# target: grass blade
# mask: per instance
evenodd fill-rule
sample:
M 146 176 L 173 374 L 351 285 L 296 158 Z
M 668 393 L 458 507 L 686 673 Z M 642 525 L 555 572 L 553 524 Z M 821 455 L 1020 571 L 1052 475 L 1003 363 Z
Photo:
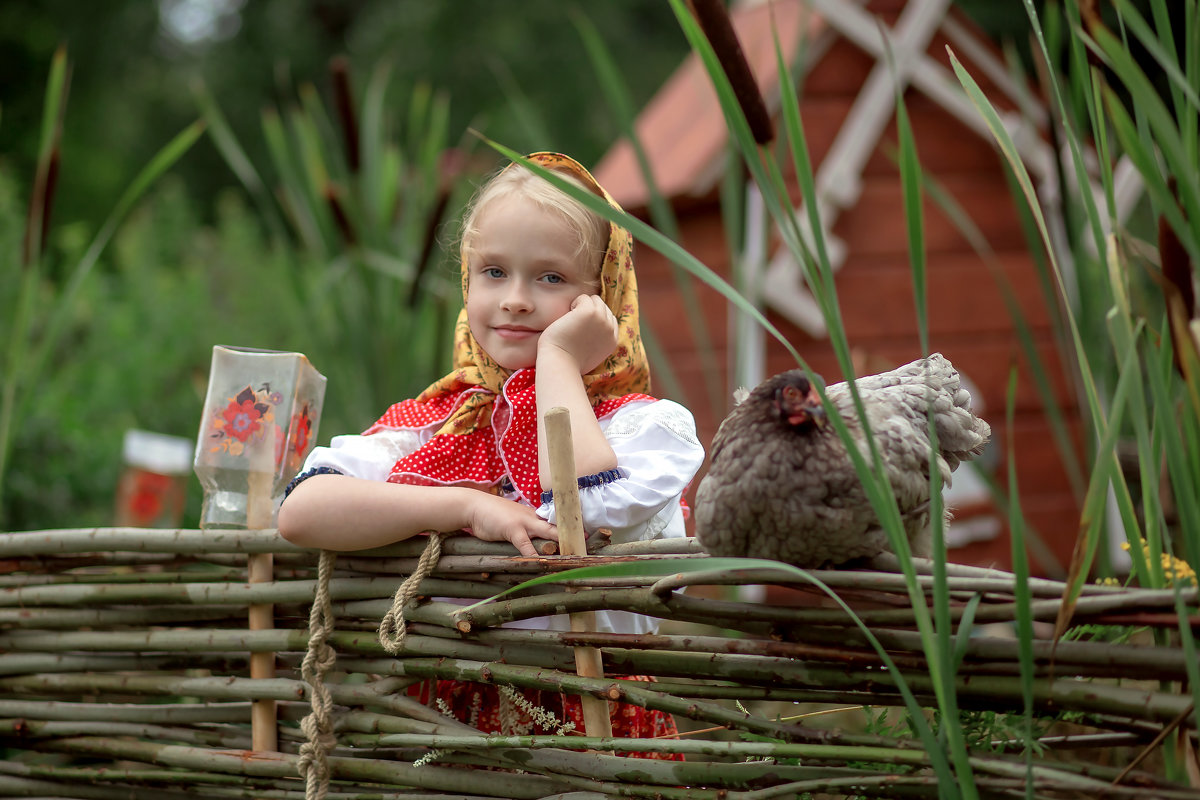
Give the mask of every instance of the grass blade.
M 197 81 L 192 88 L 210 135 L 216 147 L 239 180 L 250 194 L 267 225 L 273 240 L 278 244 L 283 240 L 284 234 L 282 223 L 265 184 L 238 140 L 215 98 L 204 83 Z
M 1017 372 L 1014 368 L 1010 374 L 1006 411 L 1008 438 L 1008 477 L 1011 501 L 1008 515 L 1010 534 L 1011 556 L 1015 580 L 1016 618 L 1016 632 L 1019 646 L 1022 698 L 1023 733 L 1025 740 L 1023 755 L 1025 763 L 1025 797 L 1030 800 L 1034 797 L 1033 767 L 1033 719 L 1035 663 L 1033 652 L 1034 633 L 1031 606 L 1032 599 L 1029 587 L 1030 570 L 1025 540 L 1025 525 L 1020 505 L 1014 428 L 1014 415 L 1016 403 Z
M 14 424 L 19 415 L 17 407 L 22 386 L 32 382 L 32 376 L 26 374 L 27 360 L 33 337 L 34 312 L 41 274 L 41 254 L 47 231 L 67 96 L 70 68 L 65 48 L 59 47 L 52 59 L 45 94 L 34 181 L 30 195 L 21 252 L 19 286 L 14 293 L 11 308 L 5 308 L 6 316 L 10 321 L 0 374 L 4 378 L 0 393 L 0 498 L 3 497 L 8 458 L 12 445 Z M 0 502 L 0 523 L 2 525 L 4 504 Z
M 1116 456 L 1115 445 L 1120 432 L 1127 399 L 1138 372 L 1135 368 L 1137 350 L 1131 343 L 1122 354 L 1120 376 L 1106 417 L 1096 417 L 1095 423 L 1101 436 L 1097 449 L 1098 455 L 1085 497 L 1076 543 L 1066 581 L 1067 585 L 1055 624 L 1055 638 L 1059 640 L 1068 627 L 1083 583 L 1087 580 L 1102 534 L 1102 528 L 1110 483 L 1120 478 Z
M 922 194 L 923 176 L 918 157 L 916 145 L 903 95 L 903 85 L 897 80 L 895 95 L 899 161 L 906 225 L 910 267 L 913 277 L 916 318 L 922 355 L 930 354 L 928 325 L 927 268 L 922 210 Z M 889 66 L 894 74 L 895 68 L 890 47 L 886 49 Z

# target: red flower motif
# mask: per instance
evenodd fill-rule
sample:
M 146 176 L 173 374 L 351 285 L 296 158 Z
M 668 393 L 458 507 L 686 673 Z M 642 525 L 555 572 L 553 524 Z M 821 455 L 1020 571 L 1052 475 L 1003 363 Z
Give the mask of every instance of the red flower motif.
M 160 516 L 164 507 L 164 496 L 170 487 L 171 479 L 167 476 L 154 473 L 139 471 L 134 485 L 134 489 L 128 501 L 128 512 L 138 526 L 148 525 Z
M 225 422 L 224 429 L 226 433 L 242 442 L 246 442 L 249 438 L 260 430 L 261 426 L 259 422 L 262 416 L 262 411 L 255 403 L 253 398 L 243 400 L 233 399 L 222 413 Z
M 304 454 L 308 446 L 311 433 L 311 421 L 307 414 L 307 406 L 300 416 L 296 418 L 294 441 L 294 451 L 298 454 Z
M 285 437 L 283 429 L 280 425 L 276 425 L 274 438 L 275 446 L 275 464 L 277 469 L 282 464 L 286 454 L 287 440 Z

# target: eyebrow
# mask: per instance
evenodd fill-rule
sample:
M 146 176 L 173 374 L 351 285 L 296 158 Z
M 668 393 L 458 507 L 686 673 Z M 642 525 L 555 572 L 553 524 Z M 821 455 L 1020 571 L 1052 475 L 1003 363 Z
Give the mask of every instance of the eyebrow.
M 576 266 L 574 261 L 565 261 L 555 258 L 537 258 L 523 261 L 536 269 L 559 271 L 567 271 Z M 482 250 L 475 250 L 468 258 L 468 264 L 474 265 L 477 260 L 480 265 L 508 264 L 512 261 L 504 257 L 504 255 Z

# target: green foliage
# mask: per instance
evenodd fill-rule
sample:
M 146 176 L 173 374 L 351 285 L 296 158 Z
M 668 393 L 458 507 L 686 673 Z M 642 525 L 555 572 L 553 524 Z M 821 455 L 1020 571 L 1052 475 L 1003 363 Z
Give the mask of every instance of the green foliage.
M 50 219 L 62 164 L 62 134 L 70 67 L 65 49 L 59 49 L 52 60 L 46 89 L 36 171 L 27 202 L 29 208 L 19 249 L 5 254 L 6 281 L 17 290 L 1 298 L 6 338 L 0 358 L 0 507 L 0 524 L 7 524 L 5 499 L 6 475 L 17 432 L 38 432 L 33 408 L 45 389 L 43 381 L 57 353 L 72 345 L 70 331 L 78 319 L 81 292 L 87 286 L 87 280 L 123 221 L 153 184 L 192 147 L 204 128 L 199 122 L 192 123 L 158 150 L 134 177 L 115 202 L 97 230 L 81 237 L 66 258 L 58 262 L 46 251 Z M 60 481 L 70 473 L 66 469 L 58 475 Z
M 1083 624 L 1070 627 L 1064 634 L 1062 641 L 1086 641 L 1125 644 L 1138 635 L 1145 633 L 1145 629 L 1136 627 L 1117 625 Z
M 344 80 L 323 87 L 303 80 L 293 89 L 285 71 L 228 69 L 239 60 L 220 42 L 172 53 L 183 62 L 203 63 L 212 91 L 180 72 L 161 67 L 171 101 L 143 105 L 175 114 L 194 86 L 215 147 L 179 163 L 201 130 L 193 125 L 159 154 L 121 196 L 103 227 L 68 220 L 96 199 L 76 196 L 98 176 L 79 169 L 92 161 L 72 126 L 64 126 L 68 83 L 85 115 L 95 108 L 96 53 L 81 46 L 87 69 L 74 73 L 60 52 L 44 92 L 41 137 L 12 137 L 33 104 L 7 105 L 0 149 L 22 178 L 37 153 L 35 198 L 47 183 L 53 158 L 67 165 L 58 180 L 56 226 L 47 229 L 48 253 L 35 252 L 33 269 L 20 269 L 25 198 L 10 184 L 0 188 L 0 284 L 6 340 L 0 421 L 0 525 L 14 529 L 108 523 L 123 431 L 134 426 L 192 438 L 214 343 L 303 351 L 329 379 L 321 430 L 324 435 L 361 430 L 395 400 L 414 395 L 448 369 L 451 337 L 460 299 L 450 224 L 487 161 L 471 162 L 463 174 L 446 157 L 467 121 L 506 131 L 478 114 L 506 101 L 480 82 L 477 57 L 485 55 L 458 11 L 429 10 L 428 27 L 380 6 L 353 18 L 380 46 L 402 20 L 407 39 L 420 29 L 424 47 L 446 37 L 457 48 L 472 48 L 470 97 L 490 93 L 488 104 L 468 103 L 453 111 L 446 93 L 407 79 L 412 64 L 379 61 L 356 82 L 351 66 L 364 63 L 362 53 L 336 64 Z M 561 89 L 580 77 L 563 69 L 532 83 L 526 73 L 548 50 L 524 48 L 525 61 L 512 72 L 555 129 L 572 105 L 588 103 L 592 117 L 601 112 L 588 93 Z M 172 165 L 186 180 L 154 197 L 120 235 L 118 252 L 105 252 L 118 226 L 147 189 Z M 239 90 L 275 82 L 279 103 L 261 113 L 261 134 L 247 126 L 246 94 L 229 90 L 235 73 Z M 258 8 L 247 8 L 242 46 L 264 36 Z M 613 46 L 647 53 L 645 24 Z M 226 192 L 213 195 L 213 186 L 237 180 L 248 191 L 254 207 Z M 495 43 L 502 42 L 490 11 L 469 16 Z M 601 9 L 590 18 L 607 31 L 630 11 Z M 570 124 L 600 136 L 602 126 L 585 124 L 590 115 L 575 113 Z M 303 38 L 305 9 L 296 8 L 287 25 Z M 25 24 L 37 14 L 6 9 L 4 18 Z M 30 240 L 38 244 L 45 215 L 37 214 Z M 643 68 L 636 76 L 645 94 L 653 81 Z M 317 72 L 311 60 L 300 59 L 299 75 Z M 121 92 L 137 96 L 141 84 L 122 82 Z M 130 20 L 154 8 L 129 6 Z M 546 105 L 545 92 L 557 93 L 563 102 Z M 224 159 L 227 170 L 212 167 L 213 154 Z M 565 36 L 560 46 L 577 48 L 575 37 Z M 126 33 L 140 37 L 143 27 L 131 24 Z M 256 106 L 268 91 L 252 94 Z M 671 22 L 662 8 L 653 16 Z
M 1025 717 L 1019 713 L 1006 713 L 989 710 L 964 709 L 959 711 L 952 726 L 946 724 L 946 717 L 937 709 L 930 709 L 927 713 L 930 724 L 939 737 L 943 737 L 949 726 L 960 732 L 971 753 L 998 755 L 1012 750 L 1014 743 L 1029 741 L 1034 754 L 1041 755 L 1047 748 L 1039 741 L 1059 719 L 1054 717 L 1040 717 L 1034 720 L 1033 736 L 1027 738 Z M 916 734 L 916 728 L 910 714 L 885 707 L 868 707 L 863 707 L 864 732 L 885 738 L 912 739 Z

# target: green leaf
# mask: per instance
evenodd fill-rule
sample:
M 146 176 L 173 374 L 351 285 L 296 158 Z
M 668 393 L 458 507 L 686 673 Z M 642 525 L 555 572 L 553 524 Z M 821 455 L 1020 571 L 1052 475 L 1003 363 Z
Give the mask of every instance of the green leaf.
M 1094 32 L 1096 39 L 1092 50 L 1104 58 L 1137 100 L 1135 107 L 1138 113 L 1145 116 L 1153 137 L 1153 145 L 1165 164 L 1165 174 L 1174 177 L 1179 199 L 1186 214 L 1186 220 L 1200 220 L 1200 182 L 1196 174 L 1197 166 L 1190 157 L 1174 118 L 1147 77 L 1121 42 L 1105 29 L 1099 29 Z M 1133 150 L 1139 151 L 1137 158 L 1139 171 L 1160 202 L 1160 211 L 1167 216 L 1184 246 L 1195 260 L 1200 260 L 1200 244 L 1193 226 L 1187 224 L 1174 199 L 1166 200 L 1170 196 L 1157 165 L 1150 167 L 1153 157 L 1147 152 L 1148 144 L 1135 141 L 1138 137 L 1131 136 L 1131 126 L 1120 98 L 1110 89 L 1104 88 L 1105 107 L 1115 125 L 1118 121 L 1117 133 L 1122 145 L 1133 156 Z
M 709 572 L 720 571 L 775 570 L 787 576 L 808 579 L 810 574 L 806 571 L 785 563 L 766 559 L 736 558 L 703 558 L 626 562 L 588 567 L 581 567 L 544 575 L 523 582 L 490 597 L 460 609 L 457 613 L 462 614 L 511 594 L 541 585 L 581 579 L 604 578 L 658 577 L 704 571 Z
M 241 145 L 214 97 L 203 82 L 197 81 L 193 86 L 193 91 L 210 135 L 216 147 L 239 180 L 254 200 L 267 225 L 274 240 L 277 244 L 283 241 L 284 232 L 281 220 L 266 185 Z
M 1068 572 L 1064 594 L 1055 625 L 1055 640 L 1060 639 L 1067 629 L 1083 584 L 1087 580 L 1096 551 L 1103 536 L 1104 511 L 1107 502 L 1110 481 L 1119 479 L 1119 466 L 1116 461 L 1115 443 L 1119 435 L 1127 398 L 1139 372 L 1134 366 L 1136 361 L 1136 349 L 1131 342 L 1120 359 L 1120 375 L 1108 413 L 1094 421 L 1102 438 L 1097 449 L 1098 455 L 1085 497 L 1076 546 Z
M 1033 649 L 1035 634 L 1033 629 L 1032 596 L 1029 585 L 1030 572 L 1026 545 L 1024 520 L 1019 501 L 1014 415 L 1016 404 L 1017 373 L 1014 367 L 1010 372 L 1006 406 L 1008 467 L 1011 503 L 1009 511 L 1010 544 L 1013 568 L 1016 610 L 1016 630 L 1019 647 L 1023 723 L 1026 797 L 1030 800 L 1034 797 L 1033 763 L 1034 745 L 1033 722 L 1035 663 Z

